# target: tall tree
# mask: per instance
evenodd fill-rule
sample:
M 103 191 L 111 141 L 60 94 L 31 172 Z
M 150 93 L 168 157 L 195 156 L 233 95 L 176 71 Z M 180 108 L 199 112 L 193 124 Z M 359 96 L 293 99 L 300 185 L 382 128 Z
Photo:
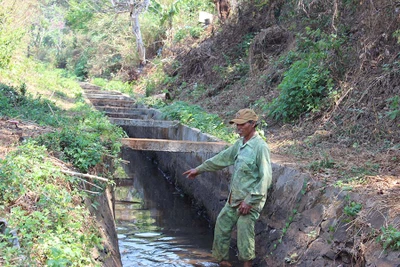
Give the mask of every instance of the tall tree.
M 144 13 L 148 8 L 151 0 L 110 0 L 114 10 L 118 13 L 129 11 L 132 27 L 132 31 L 136 38 L 137 48 L 138 56 L 139 54 L 140 65 L 145 65 L 146 63 L 145 47 L 143 41 L 140 26 L 139 18 L 140 14 Z

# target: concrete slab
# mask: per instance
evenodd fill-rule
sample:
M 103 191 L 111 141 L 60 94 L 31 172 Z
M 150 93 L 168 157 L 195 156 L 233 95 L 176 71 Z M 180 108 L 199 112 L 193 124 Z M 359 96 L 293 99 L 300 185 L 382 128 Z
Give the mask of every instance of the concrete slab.
M 85 97 L 89 99 L 89 100 L 96 99 L 107 99 L 111 101 L 116 100 L 134 100 L 129 97 L 125 96 L 121 94 L 120 95 L 116 94 L 97 94 L 91 93 L 89 94 L 85 94 Z
M 127 107 L 129 108 L 123 107 L 117 107 L 99 106 L 95 106 L 96 109 L 100 111 L 102 111 L 108 114 L 108 113 L 113 114 L 111 113 L 116 113 L 129 114 L 152 117 L 159 113 L 157 110 L 145 108 L 135 108 Z
M 130 107 L 134 106 L 136 102 L 132 100 L 119 100 L 101 99 L 91 99 L 90 102 L 95 106 L 107 106 L 126 107 Z
M 96 94 L 113 95 L 122 95 L 122 93 L 117 91 L 110 91 L 95 89 L 84 89 L 84 94 Z
M 122 144 L 129 147 L 134 150 L 158 151 L 169 152 L 197 153 L 217 153 L 221 151 L 229 146 L 229 144 L 225 142 L 202 142 L 190 141 L 174 140 L 156 139 L 134 138 L 122 138 Z
M 105 115 L 110 118 L 120 118 L 135 119 L 139 119 L 143 120 L 150 119 L 147 114 L 143 115 L 136 114 L 122 113 L 105 112 Z
M 117 118 L 109 118 L 110 122 L 114 124 L 116 124 L 120 126 L 129 126 L 142 127 L 163 128 L 175 128 L 179 126 L 179 122 L 177 121 L 173 121 L 153 120 L 145 120 L 137 119 Z

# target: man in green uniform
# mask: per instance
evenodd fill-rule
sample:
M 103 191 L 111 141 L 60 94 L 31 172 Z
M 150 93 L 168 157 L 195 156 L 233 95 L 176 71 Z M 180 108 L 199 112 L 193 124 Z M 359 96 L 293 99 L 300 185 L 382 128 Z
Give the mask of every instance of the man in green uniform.
M 239 253 L 239 260 L 243 261 L 245 267 L 252 266 L 252 261 L 255 257 L 255 238 L 254 227 L 267 198 L 267 192 L 272 180 L 272 173 L 270 160 L 269 149 L 266 143 L 259 135 L 256 131 L 258 117 L 252 109 L 242 109 L 236 113 L 236 117 L 229 122 L 236 124 L 237 130 L 241 138 L 230 147 L 207 160 L 202 165 L 182 173 L 192 180 L 198 175 L 207 171 L 216 171 L 231 165 L 235 165 L 231 180 L 229 196 L 227 202 L 219 214 L 215 226 L 213 248 L 212 252 L 214 257 L 219 261 L 220 266 L 232 266 L 229 262 L 229 250 L 231 235 L 234 226 L 237 225 L 237 238 Z

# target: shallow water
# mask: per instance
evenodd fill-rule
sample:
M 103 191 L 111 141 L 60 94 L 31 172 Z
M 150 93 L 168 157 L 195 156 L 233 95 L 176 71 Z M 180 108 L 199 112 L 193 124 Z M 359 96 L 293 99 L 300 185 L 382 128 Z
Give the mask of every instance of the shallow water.
M 116 187 L 116 214 L 119 245 L 123 266 L 218 266 L 211 256 L 212 236 L 212 230 L 207 220 L 193 208 L 189 200 L 176 188 L 172 185 L 157 167 L 153 164 L 140 153 L 131 151 L 123 153 L 123 158 L 131 163 L 124 166 L 126 174 L 132 179 L 132 185 Z

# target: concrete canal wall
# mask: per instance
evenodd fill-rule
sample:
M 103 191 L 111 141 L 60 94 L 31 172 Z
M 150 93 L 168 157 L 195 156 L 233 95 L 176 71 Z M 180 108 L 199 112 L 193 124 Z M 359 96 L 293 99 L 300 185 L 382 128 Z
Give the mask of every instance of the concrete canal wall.
M 204 208 L 213 224 L 219 212 L 225 202 L 228 195 L 228 186 L 230 175 L 229 169 L 220 171 L 215 173 L 203 173 L 194 180 L 189 180 L 181 174 L 185 171 L 200 164 L 217 153 L 203 152 L 184 153 L 176 152 L 167 152 L 143 151 L 142 153 L 146 156 L 157 162 L 160 169 L 165 173 L 188 195 L 193 198 L 198 206 Z M 197 129 L 190 128 L 177 122 L 172 122 L 170 127 L 161 128 L 153 127 L 121 126 L 130 137 L 137 138 L 159 139 L 178 140 L 210 142 L 222 141 L 210 135 L 202 133 Z M 156 114 L 153 119 L 158 120 L 162 120 L 162 114 L 155 110 L 151 110 L 151 114 Z

